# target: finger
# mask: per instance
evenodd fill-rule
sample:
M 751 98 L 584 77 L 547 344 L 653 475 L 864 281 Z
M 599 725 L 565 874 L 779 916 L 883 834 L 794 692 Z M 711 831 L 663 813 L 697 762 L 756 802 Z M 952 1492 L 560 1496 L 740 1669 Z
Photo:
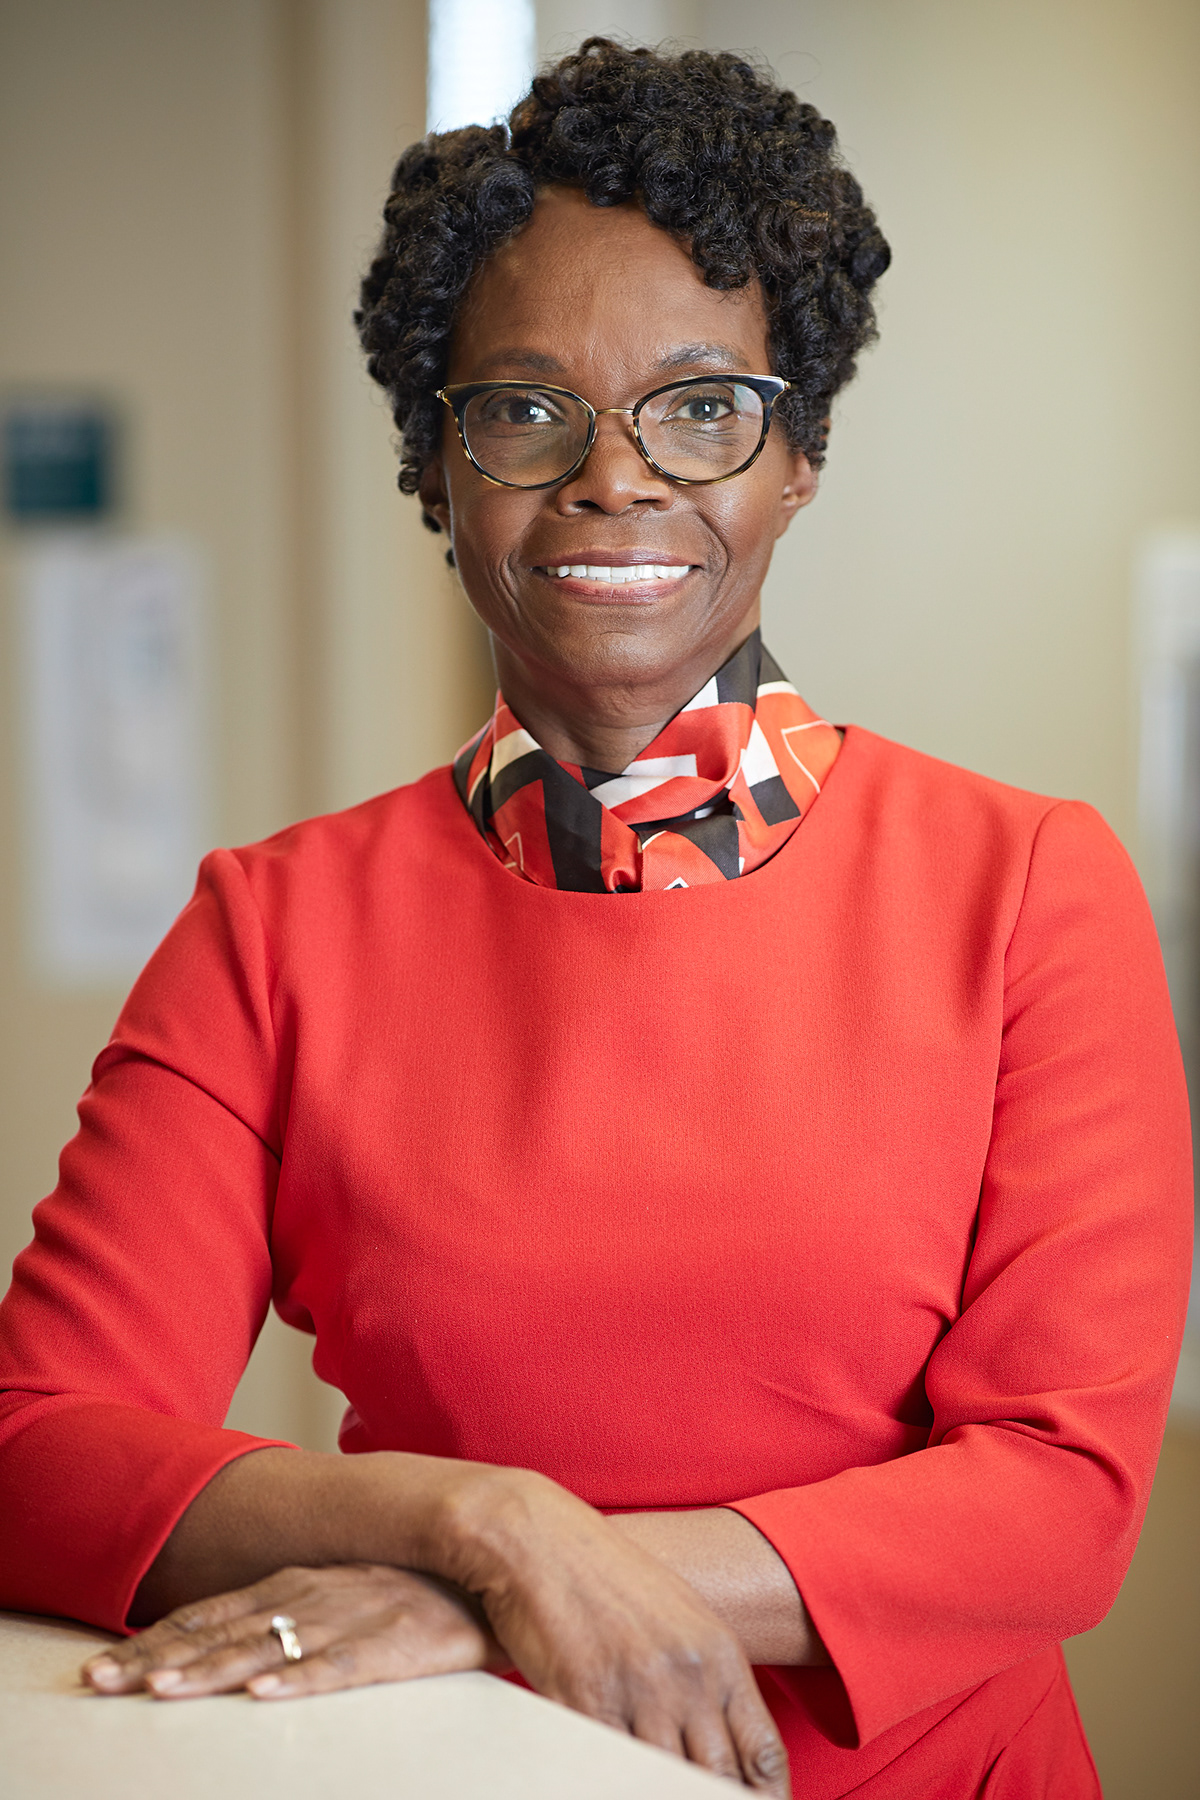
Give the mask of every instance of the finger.
M 153 1669 L 145 1677 L 145 1685 L 158 1699 L 185 1699 L 240 1690 L 255 1676 L 284 1663 L 282 1648 L 274 1637 L 262 1637 L 251 1641 L 242 1641 L 214 1651 L 184 1667 L 172 1666 Z
M 743 1779 L 741 1760 L 723 1713 L 705 1709 L 703 1713 L 690 1716 L 685 1722 L 683 1733 L 683 1754 L 691 1761 L 719 1776 L 741 1783 Z
M 235 1691 L 245 1686 L 251 1678 L 266 1671 L 287 1665 L 280 1639 L 270 1631 L 266 1617 L 260 1619 L 258 1630 L 239 1634 L 228 1643 L 217 1645 L 188 1663 L 177 1662 L 149 1671 L 144 1684 L 156 1697 L 175 1699 Z M 311 1623 L 303 1628 L 302 1652 L 306 1647 L 310 1654 L 322 1652 L 337 1636 L 336 1629 L 327 1624 Z
M 400 1681 L 482 1667 L 487 1649 L 477 1630 L 465 1629 L 460 1632 L 446 1632 L 433 1641 L 417 1633 L 398 1636 L 393 1632 L 372 1632 L 343 1637 L 296 1663 L 286 1663 L 246 1682 L 249 1692 L 259 1699 L 284 1699 L 383 1682 Z
M 743 1782 L 747 1787 L 772 1795 L 778 1800 L 790 1800 L 791 1792 L 789 1759 L 781 1737 L 755 1686 L 752 1692 L 740 1692 L 729 1700 L 726 1711 L 730 1734 L 736 1751 Z
M 188 1637 L 178 1632 L 159 1633 L 153 1641 L 139 1641 L 119 1662 L 109 1655 L 94 1660 L 85 1667 L 85 1675 L 99 1690 L 111 1692 L 128 1692 L 148 1684 L 165 1687 L 175 1684 L 168 1680 L 151 1680 L 160 1676 L 169 1677 L 236 1643 L 262 1637 L 268 1630 L 266 1618 L 260 1615 L 257 1631 L 252 1621 L 234 1621 L 196 1631 Z
M 259 1611 L 267 1600 L 262 1590 L 274 1584 L 275 1579 L 183 1606 L 145 1630 L 89 1659 L 83 1666 L 82 1677 L 100 1692 L 127 1692 L 140 1687 L 150 1669 L 167 1664 L 182 1649 L 186 1661 L 186 1646 L 206 1644 L 206 1634 Z
M 640 1706 L 636 1709 L 631 1724 L 606 1717 L 605 1722 L 617 1724 L 618 1728 L 628 1730 L 635 1737 L 681 1758 L 686 1758 L 688 1754 L 683 1733 L 677 1718 L 661 1707 Z
M 114 1646 L 112 1650 L 106 1650 L 95 1655 L 83 1664 L 80 1671 L 81 1679 L 97 1692 L 118 1694 L 136 1690 L 142 1685 L 143 1671 L 118 1654 L 124 1646 Z

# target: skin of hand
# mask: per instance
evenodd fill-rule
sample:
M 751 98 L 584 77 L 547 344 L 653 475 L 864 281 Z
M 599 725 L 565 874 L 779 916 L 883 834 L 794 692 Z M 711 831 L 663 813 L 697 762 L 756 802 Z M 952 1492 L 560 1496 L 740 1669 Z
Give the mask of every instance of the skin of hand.
M 751 1663 L 799 1666 L 828 1665 L 829 1657 L 811 1622 L 789 1570 L 768 1540 L 743 1516 L 724 1507 L 692 1510 L 614 1515 L 609 1523 L 683 1577 L 737 1637 Z
M 728 1524 L 743 1542 L 730 1589 L 760 1601 L 770 1558 L 780 1570 L 761 1650 L 777 1650 L 778 1618 L 799 1607 L 802 1633 L 791 1648 L 813 1661 L 822 1655 L 785 1568 L 754 1528 L 732 1513 L 677 1515 L 655 1545 L 654 1514 L 607 1519 L 542 1475 L 443 1459 L 387 1453 L 349 1458 L 270 1448 L 242 1457 L 219 1472 L 186 1511 L 139 1592 L 135 1618 L 175 1608 L 151 1628 L 90 1660 L 83 1676 L 98 1693 L 125 1694 L 146 1686 L 160 1698 L 187 1698 L 245 1687 L 264 1700 L 459 1669 L 516 1667 L 536 1690 L 774 1796 L 788 1793 L 787 1759 L 735 1631 L 661 1552 L 674 1548 L 694 1573 L 726 1557 Z M 289 1665 L 268 1622 L 280 1610 L 295 1618 L 305 1659 Z M 397 1564 L 423 1566 L 423 1577 Z
M 246 1688 L 258 1698 L 288 1697 L 462 1670 L 511 1667 L 492 1635 L 480 1608 L 468 1596 L 435 1578 L 382 1564 L 345 1563 L 323 1568 L 284 1567 L 256 1584 L 180 1607 L 124 1645 L 90 1660 L 84 1672 L 97 1692 L 131 1692 L 143 1685 L 158 1698 L 185 1698 Z M 289 1664 L 269 1621 L 278 1613 L 294 1618 L 304 1660 Z
M 787 1758 L 753 1677 L 749 1660 L 812 1663 L 827 1660 L 784 1563 L 746 1520 L 723 1509 L 606 1518 L 541 1475 L 390 1452 L 347 1458 L 265 1448 L 226 1466 L 184 1513 L 141 1585 L 130 1618 L 159 1625 L 92 1661 L 84 1673 L 98 1692 L 152 1691 L 175 1698 L 245 1686 L 263 1698 L 458 1668 L 515 1665 L 539 1691 L 774 1796 L 788 1793 Z M 816 474 L 775 425 L 756 464 L 725 484 L 683 486 L 656 474 L 638 453 L 627 416 L 602 416 L 589 459 L 567 483 L 533 492 L 488 484 L 464 456 L 447 412 L 442 449 L 422 479 L 421 502 L 450 535 L 466 594 L 490 631 L 500 682 L 510 707 L 553 756 L 601 769 L 622 770 L 758 625 L 760 591 L 775 541 L 816 490 Z M 648 390 L 685 376 L 772 372 L 767 309 L 758 284 L 723 293 L 707 288 L 684 248 L 632 204 L 596 209 L 574 190 L 551 188 L 540 194 L 530 223 L 480 269 L 456 322 L 447 380 L 536 379 L 575 389 L 597 409 L 630 406 Z M 679 578 L 622 586 L 548 573 L 557 566 L 608 562 L 678 565 Z M 279 1609 L 297 1618 L 305 1661 L 287 1666 L 268 1620 Z

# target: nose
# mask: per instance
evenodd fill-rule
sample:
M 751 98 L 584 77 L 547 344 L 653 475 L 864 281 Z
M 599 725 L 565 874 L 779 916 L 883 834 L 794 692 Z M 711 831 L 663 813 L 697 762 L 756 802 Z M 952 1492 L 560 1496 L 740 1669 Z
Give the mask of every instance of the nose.
M 640 451 L 633 430 L 631 409 L 610 408 L 598 412 L 594 442 L 582 467 L 554 493 L 557 506 L 564 514 L 590 509 L 616 515 L 639 503 L 660 508 L 670 504 L 673 496 L 670 483 L 649 466 Z

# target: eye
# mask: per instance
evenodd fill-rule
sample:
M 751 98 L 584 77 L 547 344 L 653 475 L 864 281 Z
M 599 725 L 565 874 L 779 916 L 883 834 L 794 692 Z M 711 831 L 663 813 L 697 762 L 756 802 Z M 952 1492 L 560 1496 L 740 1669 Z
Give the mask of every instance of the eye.
M 554 425 L 561 422 L 561 416 L 548 396 L 532 391 L 500 390 L 481 397 L 479 412 L 481 422 L 498 428 L 529 429 Z
M 686 389 L 672 400 L 664 416 L 663 423 L 675 423 L 693 426 L 709 426 L 718 424 L 735 416 L 737 409 L 732 392 L 722 387 Z
M 716 396 L 710 395 L 692 395 L 680 408 L 681 416 L 693 422 L 703 423 L 712 421 L 727 414 L 731 409 L 728 402 Z

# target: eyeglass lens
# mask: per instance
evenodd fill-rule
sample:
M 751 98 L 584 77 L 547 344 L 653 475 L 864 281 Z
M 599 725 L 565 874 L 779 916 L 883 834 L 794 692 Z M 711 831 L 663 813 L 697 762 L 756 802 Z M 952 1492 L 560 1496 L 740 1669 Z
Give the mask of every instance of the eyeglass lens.
M 471 455 L 485 473 L 507 484 L 534 487 L 559 481 L 576 465 L 587 444 L 591 418 L 585 406 L 573 397 L 532 387 L 494 388 L 472 396 L 462 414 L 462 433 Z M 637 419 L 644 450 L 666 475 L 682 480 L 707 482 L 734 474 L 753 457 L 762 436 L 763 400 L 755 390 L 736 382 L 716 380 L 665 389 L 643 404 Z

